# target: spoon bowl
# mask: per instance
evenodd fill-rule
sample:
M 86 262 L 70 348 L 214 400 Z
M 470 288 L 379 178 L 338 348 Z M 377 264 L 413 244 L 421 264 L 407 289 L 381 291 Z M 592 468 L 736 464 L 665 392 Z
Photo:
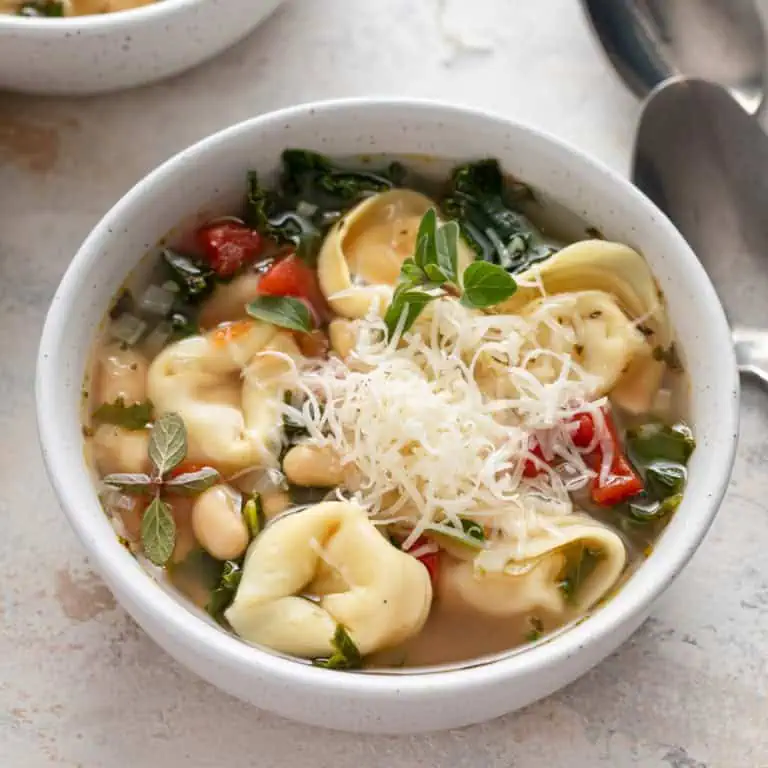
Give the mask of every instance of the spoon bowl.
M 756 329 L 767 327 L 766 298 L 768 294 L 768 229 L 765 224 L 765 212 L 768 208 L 768 138 L 757 123 L 729 95 L 723 87 L 693 78 L 677 77 L 659 86 L 646 100 L 638 128 L 632 164 L 632 178 L 635 184 L 671 218 L 696 253 L 716 288 L 733 328 L 739 368 L 768 382 L 768 331 Z
M 760 110 L 764 97 L 765 42 L 760 14 L 752 0 L 582 0 L 585 11 L 597 36 L 613 65 L 629 88 L 642 99 L 661 82 L 678 75 L 686 75 L 711 81 L 724 87 L 748 114 L 755 114 Z

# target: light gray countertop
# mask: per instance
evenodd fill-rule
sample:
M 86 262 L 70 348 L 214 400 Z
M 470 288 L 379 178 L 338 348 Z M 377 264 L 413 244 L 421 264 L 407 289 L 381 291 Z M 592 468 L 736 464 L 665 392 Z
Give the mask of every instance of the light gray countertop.
M 0 96 L 0 501 L 0 765 L 4 768 L 114 768 L 146 766 L 311 766 L 315 768 L 450 766 L 708 768 L 756 768 L 768 765 L 768 541 L 768 398 L 758 389 L 744 387 L 741 447 L 730 492 L 715 526 L 688 569 L 653 611 L 653 616 L 627 645 L 580 681 L 543 702 L 489 724 L 441 734 L 400 738 L 348 735 L 307 728 L 245 706 L 197 679 L 161 651 L 121 610 L 89 565 L 67 524 L 45 476 L 36 437 L 33 386 L 36 350 L 45 312 L 61 275 L 83 238 L 111 204 L 152 167 L 197 139 L 244 118 L 292 103 L 330 97 L 380 94 L 434 97 L 491 109 L 556 134 L 625 173 L 639 106 L 616 79 L 591 38 L 576 0 L 452 0 L 449 18 L 467 21 L 489 50 L 455 57 L 436 27 L 436 0 L 293 0 L 252 37 L 212 63 L 167 83 L 129 93 L 79 100 Z

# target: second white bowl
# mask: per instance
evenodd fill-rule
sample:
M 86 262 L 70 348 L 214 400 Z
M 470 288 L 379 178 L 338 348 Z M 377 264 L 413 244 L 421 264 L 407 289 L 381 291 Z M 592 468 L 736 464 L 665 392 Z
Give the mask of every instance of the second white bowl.
M 161 0 L 154 4 L 131 10 L 102 15 L 64 18 L 25 18 L 0 14 L 0 89 L 46 94 L 88 94 L 117 90 L 154 82 L 189 69 L 220 53 L 242 39 L 275 10 L 282 0 Z

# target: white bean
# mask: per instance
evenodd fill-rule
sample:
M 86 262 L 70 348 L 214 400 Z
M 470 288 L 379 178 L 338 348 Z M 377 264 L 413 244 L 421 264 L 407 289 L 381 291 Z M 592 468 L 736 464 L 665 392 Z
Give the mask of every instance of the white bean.
M 195 536 L 202 547 L 215 558 L 221 560 L 235 559 L 243 554 L 249 543 L 249 533 L 241 512 L 242 499 L 239 493 L 229 486 L 220 483 L 208 489 L 198 496 L 192 509 L 192 526 Z
M 261 494 L 262 510 L 266 519 L 269 520 L 281 513 L 290 507 L 292 503 L 290 496 L 284 491 L 275 490 L 275 491 L 266 492 Z
M 283 471 L 290 482 L 296 485 L 308 487 L 332 487 L 341 484 L 344 479 L 343 469 L 336 455 L 328 448 L 299 444 L 289 450 L 283 460 Z

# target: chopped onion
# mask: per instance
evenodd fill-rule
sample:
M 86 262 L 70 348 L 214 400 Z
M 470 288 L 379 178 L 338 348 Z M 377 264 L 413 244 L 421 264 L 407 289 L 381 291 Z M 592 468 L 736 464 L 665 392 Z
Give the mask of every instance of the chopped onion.
M 149 314 L 165 317 L 170 312 L 176 297 L 174 293 L 158 285 L 150 285 L 143 294 L 139 302 L 139 306 L 141 310 Z
M 296 210 L 297 214 L 301 216 L 309 218 L 313 216 L 318 210 L 318 206 L 303 200 L 298 203 Z
M 144 343 L 145 352 L 151 358 L 156 357 L 167 344 L 173 333 L 173 328 L 170 322 L 164 321 L 156 326 L 148 335 Z
M 109 330 L 111 337 L 132 346 L 136 344 L 143 335 L 147 328 L 147 323 L 130 313 L 127 312 L 122 314 L 116 319 L 112 323 Z

